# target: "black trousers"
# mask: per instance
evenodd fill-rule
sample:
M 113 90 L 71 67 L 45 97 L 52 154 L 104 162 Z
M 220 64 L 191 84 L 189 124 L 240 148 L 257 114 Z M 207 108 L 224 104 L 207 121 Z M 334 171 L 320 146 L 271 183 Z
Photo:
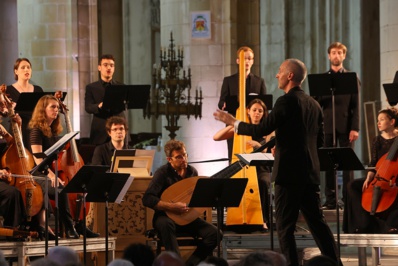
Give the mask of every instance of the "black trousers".
M 296 228 L 296 224 L 300 211 L 305 219 L 316 243 L 322 254 L 331 258 L 337 262 L 337 246 L 332 233 L 324 218 L 322 210 L 320 208 L 320 191 L 318 185 L 308 184 L 294 184 L 287 186 L 275 184 L 275 208 L 276 224 L 280 248 L 287 260 L 287 265 L 298 266 L 299 265 L 297 250 L 294 233 Z M 339 265 L 342 265 L 341 260 Z
M 333 171 L 326 171 L 325 176 L 326 180 L 325 187 L 325 193 L 326 199 L 325 204 L 335 204 L 336 200 L 335 194 L 336 182 L 336 177 Z M 343 171 L 343 176 L 342 195 L 344 203 L 347 194 L 346 189 L 348 183 L 353 180 L 353 176 L 352 171 Z M 340 134 L 336 133 L 336 144 L 340 147 L 349 147 L 353 148 L 353 143 L 350 143 L 348 134 Z M 333 147 L 333 134 L 325 134 L 325 138 L 324 147 Z
M 153 225 L 155 229 L 159 232 L 162 242 L 164 246 L 167 251 L 172 251 L 180 255 L 180 253 L 177 241 L 177 234 L 182 233 L 187 234 L 193 237 L 198 237 L 202 238 L 196 249 L 186 263 L 186 265 L 196 265 L 207 257 L 212 255 L 213 251 L 217 245 L 217 228 L 213 225 L 207 222 L 202 219 L 198 218 L 188 225 L 182 226 L 175 224 L 173 220 L 172 220 L 166 216 L 158 216 Z
M 4 226 L 14 227 L 18 227 L 26 217 L 25 216 L 26 214 L 22 196 L 20 192 L 16 187 L 8 185 L 8 184 L 0 180 L 0 212 L 4 219 Z

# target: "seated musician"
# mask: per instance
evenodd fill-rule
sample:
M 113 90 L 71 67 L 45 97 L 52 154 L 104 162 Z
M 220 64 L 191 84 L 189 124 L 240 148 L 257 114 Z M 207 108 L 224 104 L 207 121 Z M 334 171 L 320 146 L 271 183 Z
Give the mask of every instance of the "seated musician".
M 177 182 L 190 177 L 198 176 L 197 170 L 188 164 L 188 157 L 184 143 L 176 140 L 170 140 L 165 144 L 164 149 L 168 163 L 157 169 L 143 197 L 143 205 L 150 208 L 154 209 L 155 213 L 153 219 L 153 226 L 158 232 L 164 246 L 167 251 L 173 251 L 180 255 L 178 244 L 176 238 L 176 233 L 186 233 L 194 237 L 198 236 L 203 239 L 186 263 L 186 265 L 196 265 L 208 256 L 212 255 L 213 250 L 217 245 L 217 228 L 213 225 L 200 218 L 197 218 L 189 224 L 183 226 L 179 225 L 167 216 L 167 212 L 179 215 L 190 212 L 187 204 L 182 202 L 171 202 L 161 200 L 162 193 L 168 188 Z M 176 191 L 175 194 L 181 193 L 185 191 Z
M 32 153 L 35 154 L 42 153 L 55 144 L 58 139 L 58 134 L 62 132 L 63 129 L 61 123 L 59 113 L 59 102 L 57 98 L 50 95 L 45 95 L 39 99 L 33 111 L 32 118 L 29 123 L 28 126 L 30 130 L 30 141 Z M 86 235 L 88 238 L 99 237 L 98 233 L 92 232 L 89 228 L 84 228 L 84 223 L 80 220 L 75 226 L 70 212 L 69 202 L 66 193 L 58 193 L 58 203 L 60 219 L 65 227 L 65 234 L 66 238 L 79 238 L 79 235 L 83 235 L 85 229 Z M 60 178 L 55 176 L 54 172 L 48 169 L 48 173 L 34 173 L 34 175 L 47 174 L 48 180 L 38 179 L 35 178 L 36 182 L 40 184 L 44 194 L 45 192 L 46 182 L 48 182 L 48 194 L 49 198 L 54 199 L 58 189 L 55 188 L 55 178 L 58 178 L 58 187 L 63 188 L 63 182 Z M 38 230 L 43 232 L 45 221 L 45 214 L 44 209 L 38 214 L 39 223 Z M 44 159 L 33 156 L 36 164 L 40 164 Z M 50 240 L 55 238 L 54 233 L 48 227 Z
M 369 187 L 376 174 L 376 170 L 369 170 L 366 178 L 355 179 L 347 184 L 347 198 L 346 205 L 344 209 L 343 230 L 346 233 L 398 233 L 398 202 L 396 201 L 390 209 L 375 215 L 370 215 L 362 206 L 362 191 Z M 379 111 L 377 123 L 379 131 L 382 133 L 374 138 L 371 149 L 371 162 L 369 163 L 369 167 L 375 167 L 381 157 L 388 152 L 398 134 L 397 128 L 398 124 L 398 110 L 394 108 L 389 108 Z
M 22 196 L 20 192 L 16 187 L 9 184 L 11 180 L 11 175 L 8 169 L 0 169 L 0 214 L 3 218 L 3 226 L 11 228 L 18 229 L 24 223 L 26 218 L 25 214 L 26 214 L 25 208 Z M 6 140 L 7 144 L 12 142 L 13 138 L 0 123 L 0 136 Z M 17 114 L 15 119 L 20 123 L 21 119 Z
M 264 228 L 266 231 L 269 227 L 269 206 L 268 202 L 269 194 L 268 192 L 270 183 L 270 171 L 269 167 L 263 166 L 256 166 L 256 168 L 258 183 L 262 210 L 264 223 Z M 268 114 L 267 108 L 263 101 L 259 99 L 253 99 L 247 106 L 247 114 L 249 122 L 253 124 L 259 124 Z M 219 141 L 232 138 L 234 137 L 234 130 L 233 126 L 226 126 L 226 127 L 217 132 L 213 137 L 214 141 Z M 273 133 L 262 138 L 254 139 L 248 141 L 247 146 L 254 149 L 259 148 L 263 142 L 268 141 L 276 135 Z M 267 149 L 262 152 L 271 152 Z
M 128 131 L 126 120 L 122 117 L 118 116 L 113 116 L 108 118 L 106 122 L 106 130 L 111 139 L 110 141 L 100 145 L 95 148 L 92 159 L 92 165 L 106 165 L 110 166 L 112 162 L 112 158 L 115 150 L 121 150 L 126 148 L 125 145 L 126 132 Z

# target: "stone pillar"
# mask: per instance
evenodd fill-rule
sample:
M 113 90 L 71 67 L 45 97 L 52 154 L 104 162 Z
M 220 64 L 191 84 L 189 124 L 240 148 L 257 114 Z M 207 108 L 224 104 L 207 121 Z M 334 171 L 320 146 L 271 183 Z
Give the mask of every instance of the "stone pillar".
M 195 94 L 195 89 L 201 88 L 203 98 L 202 118 L 196 120 L 191 116 L 189 120 L 185 116 L 181 116 L 178 125 L 182 127 L 176 132 L 178 140 L 186 142 L 190 162 L 202 160 L 227 158 L 227 146 L 225 141 L 217 142 L 213 141 L 212 136 L 225 125 L 214 120 L 212 113 L 216 110 L 223 78 L 226 73 L 230 74 L 231 54 L 237 51 L 235 47 L 231 48 L 231 43 L 235 43 L 235 37 L 233 23 L 235 16 L 231 17 L 232 1 L 215 0 L 207 1 L 161 0 L 160 4 L 161 16 L 161 46 L 165 47 L 169 45 L 170 34 L 172 30 L 176 46 L 182 46 L 184 50 L 184 69 L 191 68 L 192 80 L 191 96 Z M 191 11 L 205 11 L 211 11 L 211 39 L 191 39 Z M 226 166 L 226 163 L 214 163 L 194 164 L 200 174 L 210 176 Z M 163 127 L 163 143 L 169 140 L 168 133 Z M 166 125 L 166 119 L 162 117 L 162 126 Z
M 392 83 L 395 74 L 398 69 L 398 49 L 397 45 L 398 39 L 397 33 L 398 27 L 398 20 L 396 14 L 397 9 L 398 11 L 398 2 L 393 0 L 380 0 L 380 56 L 381 54 L 380 63 L 380 74 L 381 78 L 380 91 L 382 107 L 383 108 L 387 107 L 388 105 L 383 87 L 382 86 L 383 83 Z
M 65 103 L 66 103 L 70 110 L 70 115 L 79 118 L 79 113 L 80 99 L 78 83 L 78 52 L 76 42 L 77 37 L 76 24 L 73 15 L 77 13 L 76 5 L 76 1 L 71 0 L 67 1 L 45 0 L 28 0 L 17 2 L 18 24 L 18 56 L 28 58 L 32 64 L 32 83 L 39 85 L 46 91 L 55 91 L 60 90 L 68 93 Z M 72 119 L 74 130 L 80 130 L 79 119 Z

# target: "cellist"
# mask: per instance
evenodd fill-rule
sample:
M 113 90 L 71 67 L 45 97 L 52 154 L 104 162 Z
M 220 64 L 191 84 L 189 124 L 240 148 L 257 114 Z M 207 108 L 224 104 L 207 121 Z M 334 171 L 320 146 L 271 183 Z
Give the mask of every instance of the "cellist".
M 25 208 L 22 196 L 19 190 L 14 186 L 9 185 L 10 176 L 10 172 L 6 169 L 0 169 L 0 215 L 4 217 L 3 226 L 17 228 L 25 221 Z M 12 137 L 0 123 L 0 136 L 5 139 L 8 143 L 12 141 Z M 15 119 L 20 119 L 19 117 Z
M 372 215 L 361 206 L 362 191 L 370 186 L 376 174 L 376 170 L 369 170 L 366 178 L 355 179 L 347 184 L 347 199 L 344 210 L 343 225 L 343 231 L 346 233 L 398 233 L 398 204 L 395 202 L 393 206 L 388 210 L 375 216 Z M 371 160 L 368 166 L 371 167 L 375 167 L 380 158 L 388 152 L 398 134 L 398 110 L 395 108 L 387 108 L 379 111 L 378 115 L 377 124 L 378 128 L 381 133 L 373 139 L 371 150 Z
M 59 103 L 58 99 L 51 95 L 46 95 L 39 99 L 33 112 L 32 117 L 28 125 L 30 132 L 30 139 L 31 149 L 33 154 L 41 153 L 49 148 L 58 140 L 58 136 L 62 131 L 62 126 L 60 122 L 60 117 L 58 116 L 59 110 Z M 81 236 L 84 228 L 81 223 L 77 224 L 75 229 L 70 211 L 69 202 L 66 193 L 59 193 L 59 210 L 60 218 L 65 227 L 65 232 L 66 238 L 79 238 L 79 233 Z M 47 177 L 51 180 L 48 193 L 50 198 L 54 199 L 56 191 L 55 186 L 55 173 L 48 169 Z M 41 227 L 45 222 L 45 214 L 43 210 L 39 215 L 39 220 Z M 36 180 L 41 186 L 44 194 L 46 181 L 40 180 Z M 35 163 L 39 164 L 43 159 L 34 156 Z M 59 183 L 59 188 L 62 188 L 64 182 L 58 178 Z M 35 173 L 36 176 L 43 173 Z M 89 232 L 88 227 L 85 232 Z

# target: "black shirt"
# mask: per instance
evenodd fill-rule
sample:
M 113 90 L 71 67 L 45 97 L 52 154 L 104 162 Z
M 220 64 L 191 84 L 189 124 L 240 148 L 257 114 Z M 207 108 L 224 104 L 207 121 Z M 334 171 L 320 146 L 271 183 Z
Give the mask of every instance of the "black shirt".
M 175 183 L 183 179 L 176 171 L 171 165 L 172 164 L 168 163 L 157 169 L 153 176 L 152 180 L 149 185 L 143 197 L 142 201 L 144 206 L 154 209 L 154 208 L 158 203 L 163 192 L 169 187 Z M 193 166 L 188 165 L 187 169 L 186 178 L 198 176 L 197 170 Z M 154 220 L 161 215 L 166 215 L 163 211 L 155 210 Z

